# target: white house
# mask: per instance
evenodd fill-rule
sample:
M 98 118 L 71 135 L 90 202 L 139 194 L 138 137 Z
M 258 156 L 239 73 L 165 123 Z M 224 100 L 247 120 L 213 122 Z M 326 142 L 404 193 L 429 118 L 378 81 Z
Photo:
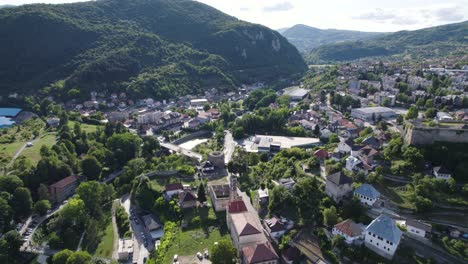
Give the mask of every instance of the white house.
M 359 159 L 353 156 L 348 156 L 350 157 L 346 158 L 346 167 L 345 165 L 346 170 L 353 172 L 358 164 L 362 163 L 361 162 Z
M 336 173 L 331 174 L 326 177 L 326 184 L 325 191 L 328 196 L 332 198 L 335 202 L 339 202 L 345 197 L 352 192 L 352 179 L 340 172 L 336 172 Z
M 183 185 L 180 183 L 174 183 L 172 184 L 167 184 L 165 187 L 165 195 L 167 199 L 171 199 L 174 195 L 177 195 L 184 190 Z
M 395 221 L 391 218 L 385 215 L 381 215 L 375 219 L 366 227 L 365 232 L 365 246 L 376 253 L 388 259 L 393 259 L 394 254 L 398 247 L 401 239 L 402 233 L 396 225 Z
M 433 167 L 433 172 L 434 176 L 438 179 L 443 179 L 447 181 L 450 179 L 451 175 L 451 171 L 446 168 L 446 167 L 443 166 Z
M 417 220 L 407 219 L 405 223 L 408 233 L 415 236 L 424 238 L 428 237 L 432 229 L 432 226 L 423 222 Z
M 350 245 L 354 243 L 356 241 L 364 238 L 363 229 L 363 228 L 350 219 L 341 222 L 335 225 L 332 230 L 332 233 L 334 236 L 339 235 L 343 236 L 345 238 L 345 242 Z
M 380 198 L 380 193 L 371 185 L 365 183 L 355 189 L 354 194 L 354 196 L 358 198 L 362 204 L 365 204 L 371 206 Z

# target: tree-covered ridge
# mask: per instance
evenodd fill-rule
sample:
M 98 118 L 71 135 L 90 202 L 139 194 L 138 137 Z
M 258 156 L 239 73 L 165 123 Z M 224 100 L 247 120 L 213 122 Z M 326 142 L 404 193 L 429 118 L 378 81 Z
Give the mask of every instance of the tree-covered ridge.
M 459 23 L 451 24 L 412 31 L 402 31 L 386 35 L 369 40 L 365 40 L 350 42 L 345 42 L 321 46 L 313 50 L 306 56 L 306 60 L 311 63 L 341 61 L 353 60 L 367 57 L 386 56 L 397 56 L 410 55 L 416 58 L 421 57 L 430 57 L 443 56 L 452 53 L 460 52 L 465 54 L 468 47 L 468 21 Z
M 322 45 L 337 43 L 347 41 L 352 41 L 368 39 L 383 35 L 385 33 L 373 32 L 367 32 L 347 30 L 329 29 L 320 29 L 312 27 L 306 25 L 298 24 L 281 32 L 281 34 L 287 38 L 290 42 L 298 48 L 300 52 L 307 52 Z
M 231 89 L 240 82 L 257 81 L 267 81 L 280 76 L 286 77 L 304 70 L 305 65 L 297 50 L 278 33 L 265 27 L 244 22 L 198 2 L 185 0 L 105 0 L 101 1 L 58 5 L 28 5 L 0 10 L 0 54 L 0 80 L 0 94 L 21 90 L 32 92 L 57 81 L 64 80 L 62 89 L 78 88 L 84 95 L 91 90 L 125 91 L 165 98 L 213 87 Z

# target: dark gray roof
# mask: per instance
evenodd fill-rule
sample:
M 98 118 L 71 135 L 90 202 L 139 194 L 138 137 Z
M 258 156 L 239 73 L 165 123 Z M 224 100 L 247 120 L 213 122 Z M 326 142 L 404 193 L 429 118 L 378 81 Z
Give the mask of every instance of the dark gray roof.
M 401 239 L 402 233 L 398 227 L 396 226 L 395 221 L 391 218 L 385 215 L 381 215 L 375 219 L 366 227 L 366 231 L 370 232 L 379 236 L 391 242 L 395 243 L 399 243 L 400 239 Z
M 438 167 L 434 167 L 434 171 L 438 173 L 439 174 L 451 174 L 451 171 L 449 170 L 444 166 L 440 166 Z
M 331 174 L 326 177 L 327 179 L 327 181 L 329 181 L 337 185 L 351 184 L 352 183 L 352 179 L 348 177 L 344 174 L 341 172 L 337 172 L 332 174 Z
M 419 229 L 423 230 L 427 232 L 431 232 L 432 228 L 433 227 L 429 224 L 422 222 L 418 220 L 409 219 L 405 221 L 407 226 L 412 226 Z

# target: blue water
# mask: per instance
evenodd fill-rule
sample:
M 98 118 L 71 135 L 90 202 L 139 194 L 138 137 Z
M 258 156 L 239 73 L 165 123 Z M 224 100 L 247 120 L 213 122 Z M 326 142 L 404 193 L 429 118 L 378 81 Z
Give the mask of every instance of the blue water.
M 22 109 L 18 108 L 0 108 L 0 116 L 9 117 L 15 117 L 18 113 L 22 111 Z
M 15 122 L 11 120 L 12 119 L 6 117 L 0 116 L 0 128 L 3 128 L 12 126 Z

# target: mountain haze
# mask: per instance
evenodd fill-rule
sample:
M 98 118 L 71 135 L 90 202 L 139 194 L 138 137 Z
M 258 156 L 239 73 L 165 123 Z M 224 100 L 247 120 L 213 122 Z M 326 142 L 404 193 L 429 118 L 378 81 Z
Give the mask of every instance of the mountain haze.
M 410 56 L 414 58 L 445 56 L 449 54 L 455 54 L 466 55 L 468 48 L 468 21 L 451 24 L 412 31 L 402 31 L 385 35 L 372 39 L 331 44 L 318 47 L 306 55 L 306 60 L 310 63 L 316 63 L 346 61 L 370 57 L 395 56 Z
M 383 35 L 385 33 L 370 32 L 352 31 L 348 30 L 328 29 L 320 29 L 312 27 L 305 25 L 299 24 L 289 28 L 285 29 L 281 29 L 280 33 L 289 40 L 292 44 L 296 46 L 300 52 L 306 52 L 311 50 L 322 45 L 340 42 L 349 41 L 369 39 L 379 36 Z
M 274 80 L 280 77 L 286 77 L 303 72 L 307 68 L 296 48 L 277 32 L 260 25 L 251 24 L 225 14 L 207 5 L 188 0 L 101 0 L 101 1 L 56 5 L 30 5 L 0 9 L 0 80 L 0 95 L 14 91 L 35 92 L 39 89 L 49 85 L 44 91 L 48 93 L 58 91 L 66 97 L 86 96 L 90 90 L 127 91 L 133 96 L 151 96 L 165 98 L 190 93 L 196 93 L 212 87 L 228 91 L 241 82 Z

